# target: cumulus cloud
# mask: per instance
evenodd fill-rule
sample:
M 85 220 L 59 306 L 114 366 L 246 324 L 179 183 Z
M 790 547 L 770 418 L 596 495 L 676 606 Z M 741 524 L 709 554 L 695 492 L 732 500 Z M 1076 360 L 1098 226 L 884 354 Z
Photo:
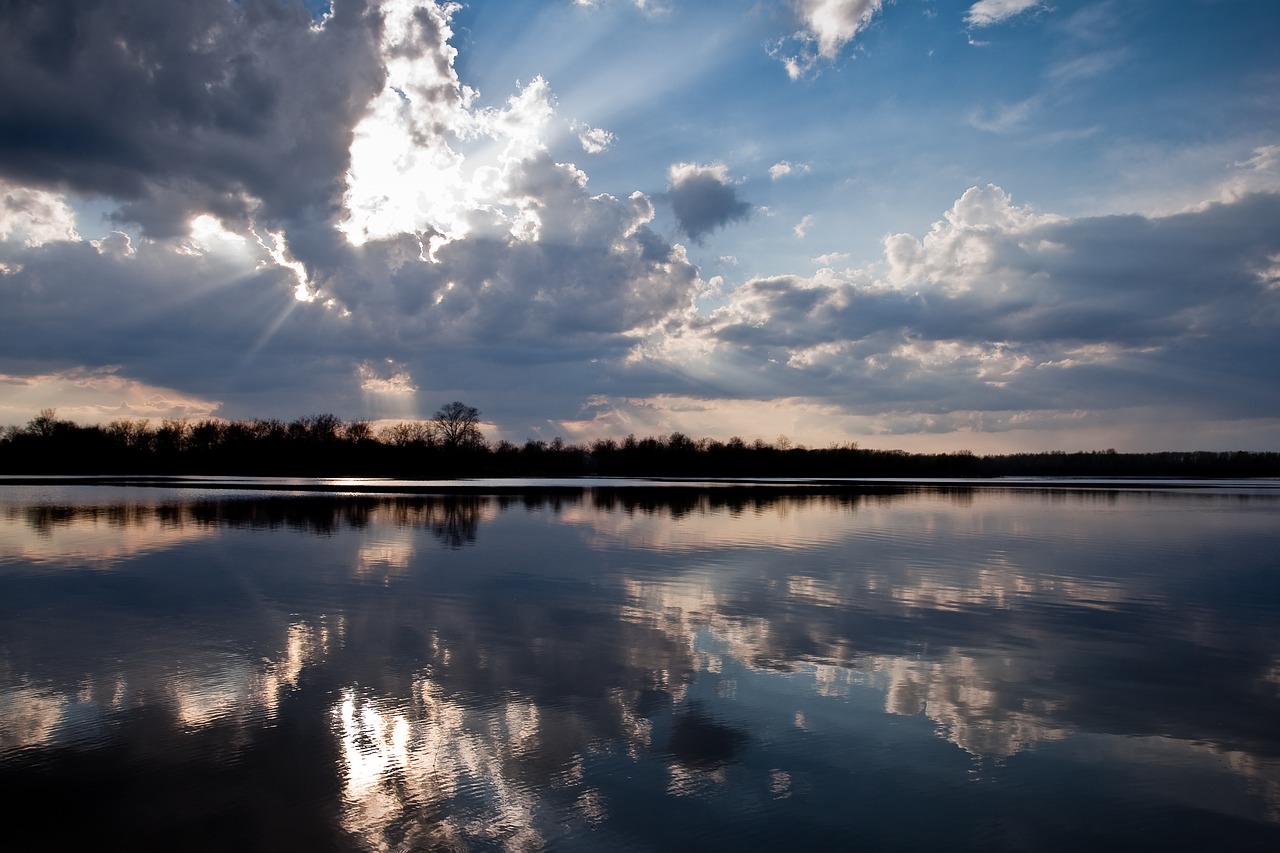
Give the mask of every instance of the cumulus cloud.
M 128 233 L 118 231 L 114 231 L 99 239 L 91 240 L 90 244 L 102 254 L 112 255 L 118 258 L 125 258 L 137 252 Z
M 549 83 L 535 77 L 497 107 L 483 107 L 455 70 L 450 4 L 393 0 L 341 3 L 319 23 L 294 8 L 267 1 L 169 3 L 135 0 L 118 8 L 55 2 L 17 6 L 2 32 L 0 121 L 25 133 L 3 135 L 0 168 L 5 184 L 0 281 L 8 307 L 0 320 L 0 369 L 16 377 L 104 367 L 139 387 L 182 388 L 191 398 L 224 400 L 226 416 L 296 416 L 299 412 L 336 411 L 350 417 L 414 408 L 418 394 L 501 400 L 509 413 L 577 402 L 594 365 L 624 358 L 636 340 L 691 304 L 701 284 L 683 251 L 650 230 L 655 208 L 645 195 L 589 194 L 586 173 L 551 156 L 547 142 L 557 110 Z M 115 205 L 120 228 L 79 241 L 70 195 Z M 696 228 L 741 215 L 736 207 L 709 212 L 694 205 Z M 58 40 L 72 30 L 92 36 Z
M 711 423 L 714 413 L 776 421 L 797 405 L 812 414 L 792 431 L 832 424 L 853 432 L 1046 429 L 1062 423 L 1109 428 L 1146 406 L 1148 423 L 1176 423 L 1193 399 L 1212 417 L 1273 424 L 1280 219 L 1275 145 L 1218 153 L 1237 168 L 1214 201 L 1169 216 L 1061 217 L 1020 205 L 997 186 L 969 189 L 924 233 L 890 235 L 876 264 L 838 271 L 845 253 L 819 254 L 817 274 L 705 281 L 682 247 L 654 230 L 655 202 L 670 203 L 679 229 L 696 243 L 752 212 L 724 164 L 676 163 L 661 196 L 597 192 L 561 146 L 605 145 L 608 131 L 562 119 L 551 82 L 539 76 L 483 99 L 460 75 L 453 33 L 454 4 L 406 0 L 346 0 L 320 21 L 275 0 L 84 3 L 10 3 L 0 33 L 0 130 L 0 170 L 0 358 L 5 401 L 58 406 L 50 388 L 82 402 L 62 416 L 114 411 L 284 417 L 331 410 L 344 417 L 404 417 L 458 398 L 478 406 L 517 439 L 597 398 L 589 423 L 607 424 L 609 405 L 648 400 L 673 429 Z M 880 10 L 880 3 L 801 3 L 802 39 L 815 62 L 842 49 Z M 775 180 L 802 173 L 805 166 L 781 160 L 768 171 Z
M 75 214 L 60 194 L 37 189 L 11 185 L 0 180 L 0 241 L 18 240 L 28 247 L 38 246 L 51 241 L 81 239 L 75 228 Z
M 885 238 L 883 259 L 870 267 L 839 273 L 826 269 L 810 277 L 788 275 L 752 279 L 730 293 L 724 306 L 651 343 L 646 356 L 688 363 L 696 354 L 698 383 L 719 386 L 727 396 L 761 400 L 794 396 L 838 405 L 849 414 L 904 412 L 932 420 L 894 428 L 955 430 L 967 421 L 989 431 L 1060 425 L 1063 411 L 1095 425 L 1138 406 L 1170 411 L 1195 402 L 1181 417 L 1276 419 L 1280 406 L 1268 389 L 1279 366 L 1272 342 L 1280 331 L 1280 303 L 1269 276 L 1280 251 L 1280 196 L 1263 192 L 1167 217 L 1121 216 L 1069 219 L 1018 205 L 1001 188 L 970 188 L 923 237 L 895 233 Z
M 820 60 L 833 61 L 847 43 L 870 24 L 883 5 L 883 0 L 793 0 L 793 6 L 802 28 L 791 38 L 800 47 L 796 52 L 778 51 L 791 79 L 798 79 L 812 72 Z
M 971 6 L 965 17 L 965 21 L 972 26 L 981 27 L 989 26 L 1001 23 L 1011 18 L 1035 9 L 1044 7 L 1044 0 L 980 0 Z
M 710 164 L 678 163 L 670 166 L 667 196 L 671 203 L 681 230 L 695 241 L 700 241 L 708 234 L 735 221 L 745 219 L 750 213 L 750 204 L 741 200 L 724 164 Z

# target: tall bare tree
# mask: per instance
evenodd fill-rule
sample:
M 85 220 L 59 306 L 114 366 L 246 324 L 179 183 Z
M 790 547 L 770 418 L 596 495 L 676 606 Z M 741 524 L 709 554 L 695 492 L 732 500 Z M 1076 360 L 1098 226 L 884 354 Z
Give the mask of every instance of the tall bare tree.
M 449 448 L 464 448 L 479 447 L 485 443 L 479 428 L 480 413 L 475 407 L 467 405 L 459 401 L 455 401 L 440 407 L 433 420 L 433 427 L 440 443 Z

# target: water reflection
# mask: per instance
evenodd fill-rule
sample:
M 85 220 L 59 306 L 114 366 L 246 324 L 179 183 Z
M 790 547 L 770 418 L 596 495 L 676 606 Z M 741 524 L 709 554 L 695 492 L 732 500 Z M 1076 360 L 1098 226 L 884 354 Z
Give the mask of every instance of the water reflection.
M 361 849 L 515 849 L 863 843 L 986 849 L 1071 849 L 1083 838 L 1125 838 L 1140 848 L 1202 839 L 1261 849 L 1280 840 L 1280 586 L 1272 557 L 1280 540 L 1280 499 L 1181 494 L 890 490 L 828 494 L 614 491 L 528 495 L 374 498 L 172 499 L 163 494 L 114 503 L 88 488 L 33 502 L 9 489 L 0 506 L 0 788 L 21 809 L 43 798 L 97 797 L 102 828 L 196 837 L 217 822 L 220 841 L 258 849 L 308 837 L 317 847 Z M 921 800 L 937 811 L 933 829 L 910 816 Z M 1079 826 L 1068 812 L 1087 806 L 1095 822 Z

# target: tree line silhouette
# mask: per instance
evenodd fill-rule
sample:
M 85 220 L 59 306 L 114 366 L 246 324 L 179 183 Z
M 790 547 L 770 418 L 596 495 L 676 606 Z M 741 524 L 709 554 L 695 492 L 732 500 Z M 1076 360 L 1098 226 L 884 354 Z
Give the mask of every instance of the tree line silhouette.
M 143 419 L 119 419 L 104 425 L 78 425 L 47 409 L 23 426 L 9 426 L 0 433 L 0 474 L 161 474 L 324 477 L 351 476 L 426 479 L 469 477 L 552 477 L 821 478 L 1041 476 L 1235 478 L 1280 476 L 1280 453 L 1251 451 L 1118 453 L 1113 450 L 979 455 L 966 451 L 934 454 L 860 448 L 855 441 L 819 449 L 793 445 L 783 437 L 771 444 L 760 440 L 693 438 L 678 432 L 663 436 L 600 439 L 584 444 L 528 439 L 522 446 L 503 440 L 488 442 L 481 433 L 479 410 L 457 401 L 442 406 L 431 420 L 401 422 L 376 431 L 367 421 L 344 421 L 329 413 L 285 421 L 266 419 L 230 421 L 208 418 L 195 421 L 164 419 L 158 427 Z

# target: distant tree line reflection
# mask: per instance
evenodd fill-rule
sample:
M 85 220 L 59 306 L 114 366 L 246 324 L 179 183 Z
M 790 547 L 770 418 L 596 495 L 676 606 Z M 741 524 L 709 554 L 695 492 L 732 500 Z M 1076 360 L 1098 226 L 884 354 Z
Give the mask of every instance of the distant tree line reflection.
M 659 488 L 584 488 L 580 489 L 490 495 L 482 494 L 434 495 L 399 497 L 332 495 L 304 497 L 294 496 L 121 502 L 106 504 L 34 503 L 4 510 L 8 521 L 20 521 L 35 532 L 46 536 L 61 528 L 91 524 L 123 529 L 144 527 L 157 523 L 169 528 L 192 526 L 262 529 L 290 529 L 326 536 L 381 524 L 429 531 L 444 544 L 456 549 L 476 542 L 481 522 L 499 512 L 518 509 L 559 513 L 569 508 L 587 506 L 594 510 L 639 515 L 661 515 L 674 518 L 727 511 L 732 515 L 767 512 L 781 504 L 798 507 L 817 505 L 854 508 L 864 503 L 881 504 L 909 493 L 903 487 L 825 492 L 815 490 L 736 487 L 710 490 Z
M 119 528 L 140 527 L 156 521 L 168 527 L 198 526 L 267 529 L 287 528 L 327 536 L 346 530 L 362 530 L 374 522 L 391 523 L 395 526 L 428 530 L 445 545 L 456 548 L 475 542 L 481 518 L 491 499 L 473 494 L 414 498 L 296 497 L 124 503 L 96 505 L 33 504 L 7 512 L 11 520 L 19 517 L 34 531 L 47 534 L 58 528 L 87 523 L 100 523 Z
M 329 413 L 286 422 L 270 419 L 228 421 L 209 418 L 193 421 L 165 419 L 157 426 L 144 419 L 118 419 L 106 425 L 82 425 L 60 418 L 49 408 L 23 426 L 7 426 L 0 434 L 0 474 L 167 474 L 313 477 L 348 476 L 430 479 L 466 477 L 577 477 L 584 476 L 721 478 L 748 477 L 811 478 L 1057 476 L 1128 477 L 1280 477 L 1280 453 L 1247 451 L 1118 453 L 1113 450 L 979 455 L 966 451 L 930 454 L 860 448 L 855 441 L 821 448 L 794 446 L 783 437 L 773 444 L 762 441 L 695 439 L 676 431 L 665 436 L 610 438 L 582 444 L 531 439 L 520 445 L 504 440 L 489 443 L 480 432 L 478 410 L 458 401 L 443 406 L 430 421 L 404 422 L 375 431 L 366 421 L 344 421 Z

